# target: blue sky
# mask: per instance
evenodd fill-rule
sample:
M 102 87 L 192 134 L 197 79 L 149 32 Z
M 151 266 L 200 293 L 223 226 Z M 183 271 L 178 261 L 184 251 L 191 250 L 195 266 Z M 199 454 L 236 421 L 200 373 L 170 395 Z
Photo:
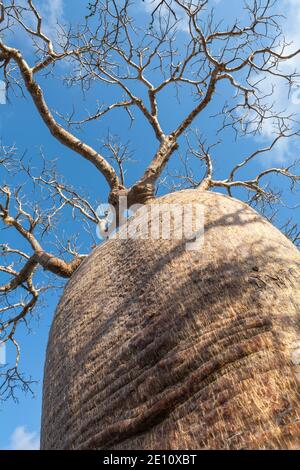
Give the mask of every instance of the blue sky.
M 82 187 L 89 192 L 94 204 L 106 201 L 107 189 L 103 177 L 99 176 L 88 163 L 65 148 L 53 139 L 39 117 L 28 96 L 24 98 L 14 97 L 11 93 L 9 102 L 0 105 L 0 136 L 4 145 L 16 145 L 20 155 L 27 149 L 27 156 L 31 158 L 33 166 L 39 167 L 39 154 L 41 146 L 47 159 L 56 159 L 58 169 L 69 183 L 77 187 Z M 17 336 L 22 347 L 21 369 L 24 373 L 38 382 L 34 386 L 35 397 L 19 393 L 19 402 L 15 403 L 10 401 L 0 405 L 0 449 L 15 448 L 37 448 L 40 423 L 42 375 L 47 337 L 59 295 L 55 290 L 46 295 L 44 303 L 30 322 L 31 332 L 21 328 Z M 124 142 L 131 140 L 131 149 L 140 160 L 128 166 L 128 184 L 133 183 L 141 174 L 157 147 L 152 131 L 138 113 L 131 127 L 127 116 L 122 112 L 111 113 L 101 121 L 92 123 L 77 135 L 99 150 L 108 131 L 119 135 Z M 84 117 L 84 109 L 94 110 L 100 93 L 110 102 L 117 93 L 108 88 L 92 89 L 84 98 L 79 87 L 67 88 L 62 86 L 59 80 L 39 78 L 50 107 L 60 112 L 71 112 L 73 103 L 82 110 L 80 117 Z M 214 156 L 217 179 L 226 176 L 233 163 L 238 161 L 259 146 L 266 143 L 271 136 L 271 130 L 266 126 L 263 130 L 263 134 L 259 139 L 241 138 L 234 142 L 234 136 L 229 133 L 224 136 L 222 145 L 216 148 Z M 56 18 L 66 22 L 76 19 L 83 10 L 83 5 L 88 3 L 81 0 L 40 0 L 35 2 L 43 10 L 46 20 L 46 27 L 49 34 L 54 34 Z M 179 105 L 174 96 L 174 90 L 163 94 L 160 100 L 160 110 L 161 120 L 168 132 L 190 111 L 194 103 L 189 94 L 183 94 Z M 209 108 L 195 123 L 196 127 L 207 136 L 208 141 L 213 142 L 216 138 L 216 122 L 208 117 L 218 111 L 227 91 L 226 85 L 218 88 L 218 94 Z M 292 143 L 281 146 L 266 159 L 254 163 L 247 171 L 247 176 L 279 162 L 291 162 L 297 155 L 298 144 Z M 284 0 L 279 3 L 287 15 L 285 26 L 290 41 L 297 41 L 300 21 L 300 2 L 293 0 Z M 298 111 L 299 103 L 297 90 L 294 91 L 294 99 L 287 99 L 286 90 L 279 84 L 275 89 L 273 98 L 280 108 L 284 107 L 294 112 Z M 237 16 L 241 4 L 240 0 L 212 0 L 220 17 L 231 19 L 233 10 Z M 5 230 L 0 232 L 0 243 L 18 243 L 23 248 L 25 243 L 12 233 Z M 31 57 L 30 43 L 25 41 L 17 34 L 14 39 L 29 61 Z M 300 223 L 299 212 L 279 208 L 279 223 L 284 221 L 290 213 Z M 91 241 L 81 230 L 80 239 L 84 251 L 88 251 Z M 290 196 L 287 190 L 285 195 L 287 204 L 292 207 L 297 201 L 297 197 Z M 142 21 L 147 2 L 137 10 L 138 19 Z M 63 76 L 69 71 L 58 65 L 55 76 Z M 178 170 L 178 159 L 174 158 L 170 165 L 170 171 Z M 179 34 L 179 41 L 185 42 L 184 24 Z M 75 226 L 69 223 L 58 230 L 71 230 Z M 294 59 L 293 67 L 300 67 L 299 59 Z M 8 361 L 12 356 L 12 352 L 8 347 L 7 355 Z M 28 197 L 35 198 L 28 187 Z M 280 184 L 287 189 L 286 182 L 280 180 Z M 243 197 L 241 192 L 236 192 L 236 196 Z M 80 227 L 76 226 L 76 230 L 80 232 Z M 3 174 L 4 180 L 8 176 Z M 47 243 L 51 244 L 51 237 Z

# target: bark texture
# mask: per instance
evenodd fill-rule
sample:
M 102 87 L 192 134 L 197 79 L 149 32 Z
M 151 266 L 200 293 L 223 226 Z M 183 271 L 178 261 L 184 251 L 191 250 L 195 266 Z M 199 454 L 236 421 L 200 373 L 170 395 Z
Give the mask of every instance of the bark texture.
M 42 427 L 42 449 L 294 449 L 300 447 L 300 254 L 285 236 L 244 203 L 215 193 L 187 190 L 162 197 L 158 202 L 183 204 L 194 201 L 205 205 L 205 231 L 204 246 L 201 251 L 186 251 L 185 240 L 110 240 L 96 249 L 80 266 L 69 281 L 56 312 L 49 339 L 45 368 Z

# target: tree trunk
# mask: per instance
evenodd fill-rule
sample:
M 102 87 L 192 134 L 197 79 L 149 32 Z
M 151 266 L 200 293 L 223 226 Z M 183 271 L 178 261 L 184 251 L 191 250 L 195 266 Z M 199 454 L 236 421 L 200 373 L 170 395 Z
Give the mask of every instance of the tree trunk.
M 49 339 L 45 368 L 42 427 L 42 449 L 300 449 L 300 253 L 285 236 L 244 203 L 213 192 L 186 190 L 157 199 L 156 203 L 202 203 L 205 210 L 204 247 L 200 250 L 187 250 L 185 240 L 146 240 L 140 239 L 110 240 L 98 247 L 80 266 L 69 281 L 56 312 Z

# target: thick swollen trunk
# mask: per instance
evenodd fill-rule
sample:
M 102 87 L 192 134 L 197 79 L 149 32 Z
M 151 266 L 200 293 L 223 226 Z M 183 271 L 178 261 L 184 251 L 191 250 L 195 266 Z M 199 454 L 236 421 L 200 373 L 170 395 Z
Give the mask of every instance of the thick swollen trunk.
M 184 240 L 110 240 L 96 249 L 81 265 L 69 281 L 57 310 L 50 334 L 45 368 L 42 429 L 42 449 L 183 449 L 300 448 L 300 253 L 281 233 L 245 204 L 216 193 L 188 190 L 166 196 L 155 202 L 183 204 L 192 202 L 204 204 L 205 226 L 204 245 L 199 252 L 187 250 Z

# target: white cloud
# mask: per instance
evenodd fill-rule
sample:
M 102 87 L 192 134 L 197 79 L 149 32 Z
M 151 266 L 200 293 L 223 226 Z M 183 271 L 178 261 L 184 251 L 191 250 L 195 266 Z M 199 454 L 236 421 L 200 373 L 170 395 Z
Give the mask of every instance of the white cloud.
M 63 0 L 45 0 L 41 2 L 40 9 L 43 19 L 43 22 L 45 33 L 49 35 L 54 40 L 56 36 L 57 25 L 58 21 L 63 21 L 64 7 Z
M 287 80 L 269 76 L 260 84 L 260 90 L 262 95 L 269 95 L 265 102 L 274 105 L 273 111 L 287 115 L 295 115 L 296 119 L 300 119 L 300 79 L 297 77 L 295 86 L 290 91 Z M 300 0 L 282 0 L 280 3 L 280 8 L 285 14 L 286 18 L 282 20 L 283 31 L 286 41 L 289 45 L 285 52 L 285 55 L 300 49 L 299 35 L 300 13 Z M 283 162 L 294 158 L 295 149 L 293 140 L 283 139 L 277 145 L 275 149 L 272 153 L 272 159 L 279 162 Z M 295 72 L 300 73 L 300 54 L 289 60 L 281 62 L 280 68 L 280 72 L 284 74 L 290 74 Z M 262 129 L 262 138 L 270 141 L 274 136 L 274 128 L 271 120 L 265 120 Z
M 34 4 L 39 14 L 42 18 L 42 30 L 54 43 L 57 39 L 58 21 L 60 24 L 65 22 L 64 15 L 64 0 L 39 0 L 34 2 Z M 29 34 L 24 33 L 24 29 L 17 23 L 14 28 L 13 35 L 16 42 L 16 46 L 21 48 L 24 52 L 24 49 L 30 50 L 32 42 Z M 37 21 L 35 15 L 31 12 L 29 12 L 23 18 L 25 25 L 36 31 Z M 19 0 L 18 5 L 23 8 L 28 7 L 27 0 Z
M 15 430 L 11 436 L 10 441 L 10 450 L 39 450 L 40 446 L 40 442 L 39 435 L 35 432 L 28 432 L 25 426 L 18 426 Z
M 189 32 L 189 21 L 188 17 L 183 8 L 178 5 L 175 0 L 167 0 L 165 5 L 161 5 L 161 0 L 143 0 L 140 7 L 147 12 L 152 13 L 159 5 L 161 13 L 167 12 L 169 7 L 165 6 L 168 5 L 175 14 L 178 21 L 177 29 L 185 32 Z M 203 10 L 203 12 L 208 11 L 212 8 L 214 8 L 223 1 L 223 7 L 221 11 L 220 10 L 219 20 L 224 19 L 228 16 L 228 20 L 232 20 L 232 11 L 236 11 L 236 7 L 240 4 L 240 0 L 229 0 L 235 2 L 233 10 L 227 8 L 228 0 L 226 4 L 224 0 L 210 0 L 210 2 Z M 240 14 L 244 11 L 242 7 L 241 10 L 238 14 Z M 193 3 L 196 4 L 196 2 Z
M 188 18 L 183 9 L 178 6 L 173 0 L 168 0 L 167 4 L 169 5 L 172 10 L 176 15 L 177 21 L 178 19 L 177 29 L 183 31 L 187 31 L 189 30 L 188 23 Z M 165 5 L 161 5 L 161 0 L 144 0 L 144 1 L 141 6 L 141 8 L 145 9 L 147 13 L 152 13 L 155 9 L 155 8 L 159 6 L 160 8 L 160 12 L 165 14 L 169 11 L 167 6 Z

